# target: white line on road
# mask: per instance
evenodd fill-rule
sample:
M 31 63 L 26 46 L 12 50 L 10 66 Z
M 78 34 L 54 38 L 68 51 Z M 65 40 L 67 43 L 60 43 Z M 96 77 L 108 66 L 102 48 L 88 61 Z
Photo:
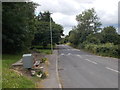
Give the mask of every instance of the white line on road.
M 81 58 L 83 56 L 77 55 L 75 55 Z
M 62 88 L 62 84 L 61 86 L 59 75 L 58 70 L 58 58 L 56 56 L 56 71 L 57 79 L 59 84 L 59 88 Z
M 69 55 L 73 55 L 70 53 L 66 54 Z
M 111 68 L 107 67 L 106 68 L 108 69 L 115 72 L 120 73 L 120 72 Z
M 98 64 L 97 63 L 88 59 L 84 59 L 94 64 Z
M 63 53 L 59 54 L 62 55 L 66 55 Z

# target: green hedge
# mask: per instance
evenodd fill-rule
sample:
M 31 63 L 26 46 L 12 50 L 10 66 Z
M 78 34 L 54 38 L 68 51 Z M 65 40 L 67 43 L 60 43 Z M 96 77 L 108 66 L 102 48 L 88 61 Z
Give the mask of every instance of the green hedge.
M 120 56 L 119 57 L 120 50 L 118 49 L 118 45 L 115 45 L 111 43 L 105 43 L 107 44 L 102 44 L 98 45 L 94 44 L 86 44 L 84 47 L 84 49 L 93 53 L 105 56 L 115 57 L 119 58 Z

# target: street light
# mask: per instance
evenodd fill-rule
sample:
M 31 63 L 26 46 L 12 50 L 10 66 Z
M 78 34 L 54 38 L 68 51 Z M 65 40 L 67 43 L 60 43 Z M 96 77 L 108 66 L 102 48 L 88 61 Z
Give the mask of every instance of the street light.
M 51 14 L 53 13 L 50 13 L 50 30 L 51 42 L 51 53 L 53 52 L 53 48 L 52 41 L 53 43 L 52 38 L 52 29 L 51 18 Z

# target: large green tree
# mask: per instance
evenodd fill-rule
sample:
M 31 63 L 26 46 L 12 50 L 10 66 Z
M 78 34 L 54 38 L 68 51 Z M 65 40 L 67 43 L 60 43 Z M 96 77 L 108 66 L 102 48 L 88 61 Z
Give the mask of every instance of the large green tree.
M 32 43 L 34 44 L 32 45 L 41 45 L 45 47 L 49 44 L 50 44 L 51 39 L 50 36 L 51 38 L 50 31 L 50 12 L 49 11 L 42 13 L 40 12 L 38 16 L 36 18 L 37 22 L 36 27 L 37 27 L 37 31 L 36 31 L 34 39 Z M 61 38 L 61 35 L 63 35 L 63 27 L 60 25 L 55 23 L 51 17 L 52 34 L 52 36 L 53 44 L 54 44 L 59 42 Z
M 75 27 L 73 29 L 69 35 L 70 39 L 71 42 L 76 45 L 81 44 L 85 41 L 86 41 L 87 37 L 91 34 L 95 34 L 96 33 L 100 30 L 101 30 L 100 25 L 101 27 L 101 23 L 94 9 L 92 8 L 93 9 L 89 9 L 84 11 L 80 14 L 76 16 L 76 19 L 78 23 L 79 24 Z
M 98 17 L 94 9 L 92 8 L 93 9 L 89 9 L 82 12 L 83 13 L 78 15 L 77 14 L 76 19 L 78 23 L 78 27 L 77 25 L 78 29 L 82 29 L 83 31 L 87 31 L 85 32 L 89 34 L 90 33 L 94 33 L 98 32 L 101 28 L 100 29 L 101 23 L 102 22 L 100 22 Z
M 103 38 L 102 41 L 102 43 L 107 43 L 108 42 L 109 43 L 120 44 L 120 35 L 116 32 L 116 28 L 112 26 L 107 26 L 109 27 L 104 27 L 101 33 Z
M 31 2 L 3 2 L 2 5 L 2 31 L 3 29 L 2 34 L 2 47 L 3 45 L 2 49 L 3 53 L 14 53 L 23 51 L 28 49 L 29 48 L 31 44 L 31 40 L 33 39 L 35 28 L 34 21 L 36 20 L 34 19 L 35 15 L 34 13 L 36 6 L 36 4 Z

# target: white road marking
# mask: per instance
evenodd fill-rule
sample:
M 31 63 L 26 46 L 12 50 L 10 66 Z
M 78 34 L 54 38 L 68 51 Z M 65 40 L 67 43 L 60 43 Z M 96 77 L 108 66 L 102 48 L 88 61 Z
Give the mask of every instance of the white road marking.
M 63 53 L 60 54 L 61 56 L 66 54 Z
M 59 84 L 59 88 L 62 88 L 62 84 L 61 86 L 59 75 L 58 70 L 58 58 L 56 56 L 56 71 L 57 79 Z
M 83 56 L 77 55 L 75 55 L 81 58 Z
M 70 53 L 66 54 L 69 55 L 73 55 Z
M 98 64 L 97 63 L 88 59 L 84 59 L 94 64 Z
M 106 69 L 119 73 L 120 73 L 120 72 L 111 68 L 107 67 L 106 68 Z

